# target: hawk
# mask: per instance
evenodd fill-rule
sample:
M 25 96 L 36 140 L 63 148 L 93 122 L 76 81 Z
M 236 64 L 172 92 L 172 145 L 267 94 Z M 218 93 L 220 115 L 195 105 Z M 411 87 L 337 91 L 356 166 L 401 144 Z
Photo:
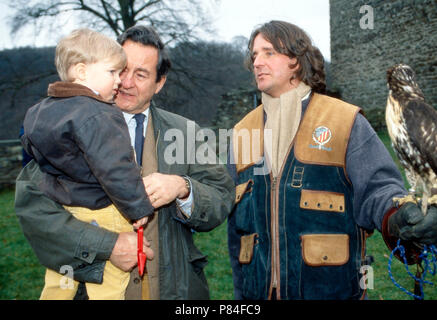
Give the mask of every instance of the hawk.
M 425 102 L 424 96 L 415 79 L 415 74 L 412 68 L 404 64 L 399 64 L 392 67 L 387 70 L 387 83 L 389 91 L 386 109 L 386 122 L 390 138 L 396 154 L 405 170 L 407 179 L 411 187 L 410 192 L 410 197 L 415 195 L 416 191 L 420 195 L 418 188 L 421 189 L 422 197 L 422 212 L 426 214 L 428 204 L 437 203 L 436 199 L 437 195 L 433 197 L 431 196 L 437 193 L 437 111 Z

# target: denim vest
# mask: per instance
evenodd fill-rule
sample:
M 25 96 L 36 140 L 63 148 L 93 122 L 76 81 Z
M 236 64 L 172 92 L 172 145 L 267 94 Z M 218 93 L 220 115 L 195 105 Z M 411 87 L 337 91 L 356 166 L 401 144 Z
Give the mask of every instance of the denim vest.
M 241 236 L 239 260 L 242 270 L 243 297 L 249 299 L 358 299 L 364 294 L 360 288 L 360 270 L 364 249 L 364 233 L 356 224 L 353 215 L 353 188 L 346 174 L 345 166 L 346 152 L 350 133 L 359 108 L 336 99 L 314 93 L 278 177 L 274 178 L 264 164 L 263 143 L 264 111 L 261 105 L 250 113 L 234 127 L 233 149 L 238 175 L 236 192 L 235 225 L 237 234 Z M 245 141 L 243 131 L 249 138 Z

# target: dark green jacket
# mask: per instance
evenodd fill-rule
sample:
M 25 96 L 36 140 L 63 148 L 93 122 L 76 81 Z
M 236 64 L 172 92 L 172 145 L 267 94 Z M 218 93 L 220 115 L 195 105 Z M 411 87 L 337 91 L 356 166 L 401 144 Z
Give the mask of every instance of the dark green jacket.
M 202 299 L 209 298 L 209 291 L 203 269 L 207 262 L 206 256 L 197 249 L 193 242 L 192 231 L 209 231 L 221 224 L 227 217 L 233 205 L 235 194 L 234 184 L 225 167 L 217 164 L 197 164 L 186 158 L 196 154 L 194 149 L 205 143 L 201 142 L 194 143 L 194 137 L 187 137 L 187 119 L 152 106 L 151 108 L 156 145 L 158 164 L 158 172 L 166 174 L 188 175 L 192 182 L 194 199 L 191 217 L 185 221 L 178 211 L 175 201 L 159 210 L 159 227 L 160 299 Z M 15 209 L 25 235 L 41 263 L 50 269 L 59 270 L 62 265 L 71 265 L 74 270 L 74 278 L 79 281 L 101 283 L 105 261 L 109 259 L 117 238 L 117 234 L 102 229 L 76 219 L 59 204 L 49 199 L 38 190 L 38 184 L 44 176 L 33 161 L 25 167 L 17 178 L 16 189 Z M 182 163 L 169 164 L 163 159 L 166 153 L 177 145 L 185 150 Z M 177 136 L 177 132 L 182 133 L 184 139 L 173 141 L 172 136 Z M 188 127 L 194 127 L 192 121 Z M 200 128 L 195 126 L 196 132 Z

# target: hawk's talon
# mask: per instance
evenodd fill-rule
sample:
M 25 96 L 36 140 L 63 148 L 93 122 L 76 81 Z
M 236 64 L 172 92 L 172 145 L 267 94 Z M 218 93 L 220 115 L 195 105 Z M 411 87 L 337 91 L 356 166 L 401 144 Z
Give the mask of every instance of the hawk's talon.
M 428 205 L 437 205 L 437 194 L 435 195 L 434 195 L 428 199 Z
M 395 197 L 392 199 L 393 203 L 396 207 L 400 207 L 404 204 L 408 202 L 411 202 L 417 204 L 417 200 L 414 195 L 410 194 L 407 195 L 403 197 Z

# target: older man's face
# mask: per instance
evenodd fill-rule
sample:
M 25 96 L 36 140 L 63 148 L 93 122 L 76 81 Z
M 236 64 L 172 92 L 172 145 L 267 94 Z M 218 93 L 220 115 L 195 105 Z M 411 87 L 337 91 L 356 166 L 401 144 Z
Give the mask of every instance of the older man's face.
M 166 81 L 166 77 L 162 77 L 160 81 L 156 82 L 157 74 L 158 50 L 152 46 L 145 46 L 139 43 L 128 40 L 122 45 L 127 57 L 127 66 L 120 75 L 121 83 L 118 94 L 115 101 L 117 105 L 122 111 L 133 114 L 140 113 L 148 108 L 154 95 L 160 91 Z

